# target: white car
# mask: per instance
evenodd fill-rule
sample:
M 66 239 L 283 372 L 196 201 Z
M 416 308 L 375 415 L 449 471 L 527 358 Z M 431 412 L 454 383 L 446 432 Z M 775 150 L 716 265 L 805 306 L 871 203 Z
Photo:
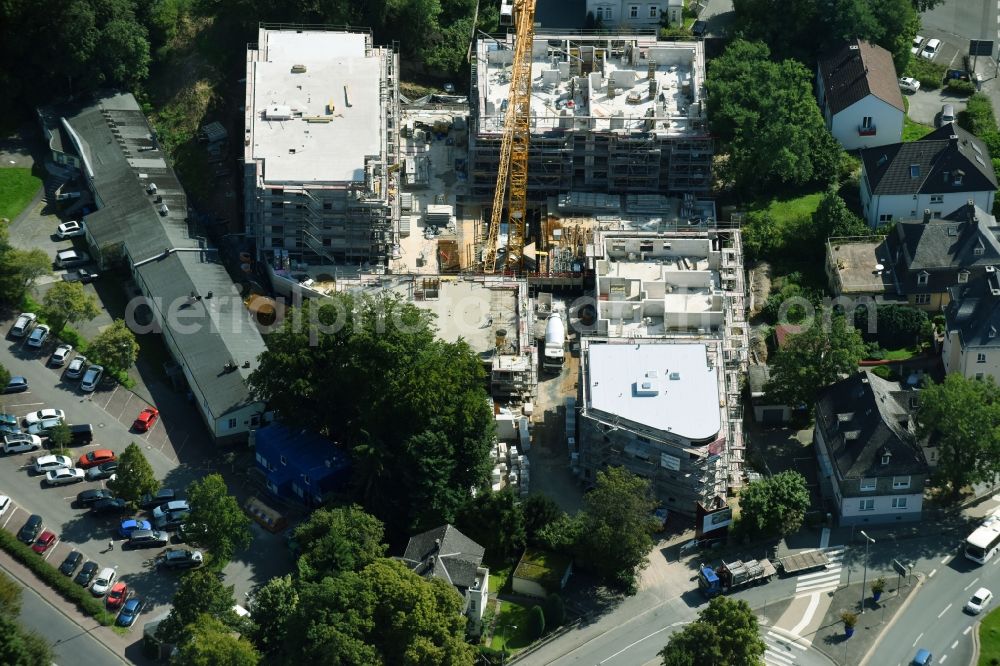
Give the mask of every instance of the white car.
M 41 448 L 42 444 L 40 436 L 31 434 L 23 433 L 21 434 L 11 434 L 4 437 L 3 449 L 5 453 L 18 453 L 36 450 Z
M 9 497 L 5 495 L 0 495 L 0 516 L 4 515 L 11 504 L 11 501 Z
M 975 615 L 981 613 L 992 600 L 992 593 L 986 588 L 979 588 L 970 599 L 965 606 L 965 610 L 970 613 Z
M 14 325 L 12 327 L 10 333 L 15 337 L 23 337 L 31 328 L 34 323 L 37 319 L 37 315 L 29 312 L 20 314 Z
M 914 38 L 912 43 L 911 52 L 912 55 L 917 55 L 920 53 L 922 45 L 925 38 L 918 34 Z
M 93 392 L 100 382 L 103 376 L 103 367 L 99 365 L 91 365 L 86 371 L 81 382 L 81 389 L 85 392 Z
M 85 235 L 85 229 L 82 223 L 78 221 L 72 220 L 60 224 L 57 228 L 56 235 L 61 239 L 65 239 L 83 236 Z
M 99 572 L 91 587 L 91 592 L 96 596 L 100 597 L 106 595 L 116 578 L 116 570 L 110 567 L 106 567 Z
M 936 38 L 932 38 L 927 41 L 920 54 L 923 58 L 932 59 L 937 55 L 941 44 L 940 40 Z
M 25 424 L 29 426 L 42 420 L 56 418 L 65 419 L 65 413 L 63 410 L 48 408 L 27 414 L 24 418 Z
M 48 485 L 53 486 L 65 485 L 83 481 L 85 476 L 85 471 L 77 468 L 61 468 L 47 472 L 45 481 Z
M 899 86 L 902 92 L 913 94 L 917 92 L 920 88 L 920 83 L 917 79 L 910 77 L 903 77 L 898 80 Z
M 50 328 L 44 324 L 38 324 L 32 331 L 27 340 L 27 345 L 31 347 L 38 348 L 42 347 L 48 335 Z
M 76 379 L 80 378 L 84 372 L 87 361 L 86 357 L 78 354 L 70 363 L 65 372 L 66 378 Z
M 48 435 L 48 431 L 60 424 L 63 423 L 63 419 L 59 418 L 52 418 L 50 419 L 44 419 L 29 426 L 27 430 L 28 434 L 39 436 L 44 435 Z
M 75 467 L 72 459 L 64 455 L 46 455 L 36 459 L 34 465 L 34 471 L 37 473 L 44 473 L 59 469 Z
M 70 345 L 66 344 L 60 344 L 54 351 L 50 359 L 50 364 L 56 367 L 60 367 L 65 364 L 66 360 L 74 348 Z

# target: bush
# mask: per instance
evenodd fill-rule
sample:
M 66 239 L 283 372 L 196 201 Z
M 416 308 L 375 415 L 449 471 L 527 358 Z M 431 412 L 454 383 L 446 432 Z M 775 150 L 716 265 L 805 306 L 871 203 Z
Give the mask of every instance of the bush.
M 959 125 L 974 135 L 981 137 L 998 129 L 991 100 L 980 92 L 969 97 L 966 104 L 966 108 L 958 114 L 958 121 Z
M 840 617 L 841 619 L 847 627 L 853 627 L 857 624 L 858 618 L 857 614 L 849 611 L 842 612 Z
M 544 634 L 546 626 L 544 612 L 540 605 L 535 605 L 530 610 L 527 619 L 527 630 L 530 641 L 536 640 Z
M 911 59 L 905 70 L 905 76 L 916 78 L 920 83 L 922 89 L 929 90 L 937 89 L 941 87 L 946 71 L 945 67 L 934 63 L 924 58 L 917 57 Z
M 895 349 L 912 346 L 921 342 L 931 334 L 931 326 L 926 312 L 909 307 L 892 305 L 882 305 L 877 307 L 877 325 L 874 331 L 868 332 L 868 308 L 859 307 L 855 312 L 855 325 L 866 342 L 876 342 L 884 349 Z
M 111 626 L 115 619 L 115 614 L 106 611 L 103 600 L 93 597 L 89 590 L 78 585 L 71 578 L 64 575 L 24 544 L 17 540 L 15 536 L 4 529 L 0 529 L 0 548 L 31 570 L 38 578 L 68 601 L 75 603 L 81 611 L 93 617 L 104 626 Z
M 886 366 L 876 366 L 872 371 L 875 375 L 883 379 L 887 380 L 891 379 L 892 372 L 890 368 Z
M 558 593 L 552 593 L 546 598 L 544 610 L 546 628 L 552 630 L 562 625 L 565 620 L 565 610 L 563 601 Z
M 959 95 L 973 95 L 976 91 L 976 87 L 972 82 L 959 79 L 949 79 L 946 85 L 946 89 L 950 92 Z

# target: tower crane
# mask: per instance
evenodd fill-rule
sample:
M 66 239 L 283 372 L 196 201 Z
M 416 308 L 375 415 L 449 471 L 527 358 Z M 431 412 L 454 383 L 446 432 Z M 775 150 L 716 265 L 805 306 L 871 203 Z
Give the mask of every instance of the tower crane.
M 482 254 L 484 273 L 494 273 L 498 269 L 497 261 L 499 230 L 503 216 L 505 194 L 507 202 L 508 239 L 504 269 L 519 269 L 523 261 L 527 200 L 528 150 L 529 146 L 532 49 L 536 0 L 514 0 L 514 13 L 515 37 L 507 111 L 504 120 L 500 158 L 489 227 Z

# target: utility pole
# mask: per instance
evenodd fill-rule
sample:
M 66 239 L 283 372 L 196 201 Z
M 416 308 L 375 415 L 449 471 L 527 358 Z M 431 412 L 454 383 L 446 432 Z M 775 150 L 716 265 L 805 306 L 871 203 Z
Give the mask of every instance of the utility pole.
M 867 583 L 867 574 L 868 560 L 869 544 L 875 542 L 875 540 L 867 535 L 863 530 L 859 533 L 866 539 L 865 564 L 863 580 L 863 585 L 861 593 L 861 614 L 864 614 L 865 610 L 865 605 L 864 601 L 865 597 L 865 590 Z

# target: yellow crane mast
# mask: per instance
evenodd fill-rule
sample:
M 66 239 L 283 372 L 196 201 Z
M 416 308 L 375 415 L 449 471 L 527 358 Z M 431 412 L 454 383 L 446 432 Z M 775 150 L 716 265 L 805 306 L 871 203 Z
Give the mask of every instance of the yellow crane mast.
M 509 192 L 507 209 L 508 233 L 506 268 L 520 270 L 523 258 L 527 201 L 528 150 L 529 146 L 532 49 L 536 0 L 516 0 L 514 7 L 516 31 L 507 110 L 504 123 L 496 186 L 487 238 L 483 248 L 483 269 L 485 273 L 494 273 L 497 269 L 497 258 L 499 230 L 503 215 L 505 195 Z

